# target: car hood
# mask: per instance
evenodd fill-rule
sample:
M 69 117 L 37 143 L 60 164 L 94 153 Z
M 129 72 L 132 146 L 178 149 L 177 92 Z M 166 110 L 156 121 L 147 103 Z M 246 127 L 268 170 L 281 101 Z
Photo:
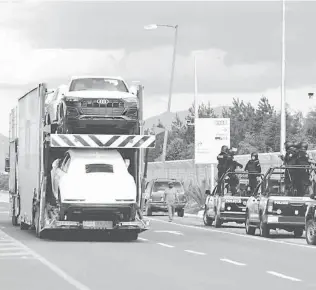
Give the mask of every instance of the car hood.
M 122 99 L 128 98 L 132 98 L 130 97 L 137 99 L 137 97 L 133 94 L 124 92 L 112 91 L 94 90 L 88 91 L 90 90 L 85 90 L 83 91 L 79 91 L 69 92 L 65 93 L 65 97 L 74 97 L 91 99 L 102 98 L 107 98 L 111 99 L 124 98 Z

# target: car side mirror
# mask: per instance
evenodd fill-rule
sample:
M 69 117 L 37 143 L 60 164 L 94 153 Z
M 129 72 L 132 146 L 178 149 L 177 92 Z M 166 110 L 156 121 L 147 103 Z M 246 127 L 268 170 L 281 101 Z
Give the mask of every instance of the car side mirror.
M 10 172 L 10 162 L 9 158 L 5 158 L 5 172 Z

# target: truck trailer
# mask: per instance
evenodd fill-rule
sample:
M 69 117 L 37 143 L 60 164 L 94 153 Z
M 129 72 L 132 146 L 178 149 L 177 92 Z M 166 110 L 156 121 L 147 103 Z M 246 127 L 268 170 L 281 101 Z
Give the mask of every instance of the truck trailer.
M 10 116 L 10 138 L 9 159 L 5 163 L 11 165 L 5 170 L 10 173 L 10 211 L 13 226 L 20 225 L 21 230 L 35 229 L 37 237 L 42 238 L 52 230 L 99 230 L 122 234 L 126 240 L 136 240 L 139 233 L 149 229 L 149 221 L 143 219 L 140 210 L 142 187 L 147 162 L 144 158 L 143 149 L 147 150 L 155 147 L 155 135 L 142 135 L 143 129 L 143 89 L 141 85 L 137 95 L 139 102 L 139 135 L 58 134 L 54 134 L 50 125 L 45 125 L 45 100 L 47 93 L 47 84 L 41 83 L 18 100 L 18 106 L 12 109 Z

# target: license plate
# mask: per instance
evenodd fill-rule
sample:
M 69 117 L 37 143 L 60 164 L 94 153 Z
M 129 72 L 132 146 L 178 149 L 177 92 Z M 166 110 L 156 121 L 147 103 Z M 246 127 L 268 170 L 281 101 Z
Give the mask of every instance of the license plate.
M 113 222 L 111 221 L 83 221 L 83 227 L 86 228 L 104 228 L 109 229 L 113 228 Z
M 268 223 L 278 223 L 279 219 L 278 217 L 272 216 L 268 216 Z

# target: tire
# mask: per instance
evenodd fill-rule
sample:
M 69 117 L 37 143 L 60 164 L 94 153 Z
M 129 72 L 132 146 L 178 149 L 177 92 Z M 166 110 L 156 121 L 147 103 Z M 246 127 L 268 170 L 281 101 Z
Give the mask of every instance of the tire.
M 35 214 L 35 229 L 36 235 L 39 239 L 43 239 L 44 238 L 44 234 L 43 231 L 40 231 L 39 221 L 40 223 L 39 217 L 40 219 L 39 214 L 39 210 L 38 208 Z
M 150 207 L 149 208 L 148 204 L 146 204 L 145 211 L 145 215 L 148 216 L 152 216 L 152 211 Z
M 267 223 L 264 223 L 261 219 L 260 222 L 260 236 L 263 237 L 268 238 L 270 235 L 270 229 Z
M 20 229 L 23 230 L 28 230 L 30 226 L 27 224 L 21 221 L 20 224 Z
M 312 245 L 316 245 L 316 225 L 314 221 L 312 220 L 308 220 L 306 224 L 306 231 L 305 236 L 306 234 L 306 240 L 307 244 Z
M 294 230 L 294 237 L 297 238 L 302 237 L 304 230 L 299 228 L 295 229 Z
M 15 215 L 15 214 L 14 212 L 11 218 L 11 221 L 13 226 L 18 226 L 18 219 Z
M 184 217 L 184 209 L 182 209 L 178 211 L 177 214 L 179 217 Z
M 249 235 L 255 235 L 256 228 L 251 226 L 250 225 L 249 216 L 248 212 L 246 215 L 245 226 L 246 234 Z
M 216 228 L 220 228 L 221 226 L 221 221 L 217 213 L 215 215 L 215 226 Z
M 205 209 L 203 216 L 203 221 L 205 226 L 211 226 L 213 224 L 213 220 L 207 216 L 206 211 Z

